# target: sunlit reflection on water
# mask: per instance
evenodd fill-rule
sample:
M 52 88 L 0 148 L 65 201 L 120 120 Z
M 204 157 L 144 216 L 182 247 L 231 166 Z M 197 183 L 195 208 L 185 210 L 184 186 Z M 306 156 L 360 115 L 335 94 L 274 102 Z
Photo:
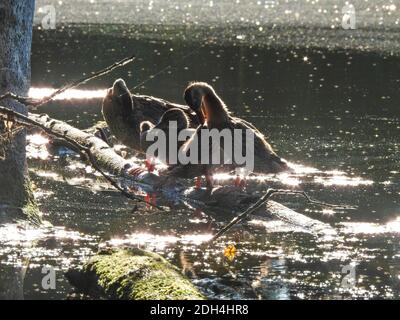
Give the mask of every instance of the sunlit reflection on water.
M 337 170 L 329 170 L 323 171 L 318 169 L 297 164 L 290 164 L 294 170 L 294 173 L 281 173 L 276 175 L 270 174 L 253 174 L 246 176 L 240 176 L 247 181 L 258 183 L 266 183 L 277 182 L 290 187 L 295 187 L 299 186 L 303 183 L 309 183 L 311 178 L 312 182 L 324 185 L 325 186 L 348 186 L 352 187 L 363 186 L 368 186 L 374 183 L 372 180 L 364 179 L 360 177 L 350 176 L 345 173 L 345 172 Z M 236 175 L 225 173 L 218 173 L 213 176 L 216 182 L 222 182 L 235 179 Z
M 303 228 L 297 227 L 279 220 L 265 221 L 263 220 L 253 219 L 248 222 L 251 224 L 257 226 L 261 226 L 265 228 L 268 232 L 284 232 L 282 233 L 289 232 L 303 232 L 304 234 L 305 230 Z
M 32 135 L 28 135 L 27 138 L 27 142 L 36 145 L 44 145 L 48 143 L 49 143 L 49 139 L 46 137 L 40 134 L 34 134 Z
M 372 185 L 374 181 L 370 180 L 365 180 L 359 177 L 350 177 L 343 175 L 333 175 L 335 176 L 327 177 L 315 177 L 315 182 L 323 184 L 325 186 L 352 186 L 350 187 L 365 186 Z
M 330 209 L 325 208 L 321 210 L 321 212 L 324 216 L 325 215 L 331 216 L 335 214 L 335 211 L 331 209 Z
M 4 224 L 0 225 L 0 242 L 3 244 L 26 244 L 32 241 L 42 239 L 50 236 L 59 239 L 69 239 L 73 241 L 88 239 L 89 237 L 78 232 L 73 231 L 69 231 L 61 227 L 57 227 L 39 228 L 32 226 L 27 223 L 26 225 L 14 224 Z
M 289 163 L 287 164 L 292 168 L 293 168 L 296 174 L 308 174 L 318 173 L 322 172 L 318 169 L 300 164 L 287 162 Z
M 150 247 L 158 249 L 162 249 L 169 245 L 176 243 L 198 245 L 212 238 L 212 234 L 189 234 L 180 236 L 176 236 L 168 235 L 167 236 L 145 233 L 134 233 L 123 239 L 117 239 L 115 238 L 107 241 L 107 245 L 116 246 L 139 246 Z
M 362 222 L 346 222 L 340 223 L 343 227 L 342 232 L 349 234 L 375 234 L 396 233 L 400 233 L 400 217 L 396 218 L 396 219 L 385 224 L 370 223 Z
M 34 134 L 32 135 L 27 135 L 27 145 L 26 147 L 27 157 L 31 159 L 36 159 L 45 160 L 49 158 L 49 153 L 46 147 L 46 144 L 49 143 L 49 139 L 46 137 L 42 135 L 38 134 Z
M 82 100 L 87 99 L 102 98 L 106 96 L 107 89 L 87 90 L 74 89 L 70 89 L 53 98 L 56 100 Z M 54 93 L 57 89 L 47 88 L 30 88 L 28 95 L 30 98 L 37 99 L 42 99 L 49 96 Z
M 88 248 L 88 244 L 94 246 L 97 241 L 97 237 L 87 235 L 74 231 L 69 231 L 62 227 L 43 227 L 39 228 L 26 224 L 9 224 L 0 225 L 0 267 L 4 265 L 16 267 L 20 267 L 24 265 L 30 269 L 43 267 L 49 259 L 53 261 L 52 264 L 55 269 L 68 269 L 73 261 L 79 262 L 93 254 L 93 249 Z M 64 247 L 68 247 L 71 249 L 64 251 Z
M 9 244 L 21 243 L 25 243 L 42 238 L 45 234 L 45 230 L 36 228 L 29 228 L 29 226 L 25 229 L 15 224 L 5 224 L 0 226 L 0 241 L 4 244 L 8 243 Z

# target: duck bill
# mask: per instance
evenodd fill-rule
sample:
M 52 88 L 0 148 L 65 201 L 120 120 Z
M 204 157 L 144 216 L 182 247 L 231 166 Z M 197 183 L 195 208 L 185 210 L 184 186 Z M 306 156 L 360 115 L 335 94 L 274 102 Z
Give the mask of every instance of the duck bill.
M 196 114 L 199 120 L 200 124 L 204 124 L 205 120 L 205 117 L 203 111 L 201 109 L 198 111 L 196 111 Z
M 206 120 L 207 119 L 205 110 L 204 105 L 205 104 L 201 103 L 200 109 L 196 111 L 196 115 L 197 115 L 201 124 L 204 124 Z
M 111 94 L 114 99 L 118 99 L 118 100 L 124 109 L 125 109 L 126 115 L 130 113 L 133 107 L 133 103 L 132 99 L 131 94 L 124 80 L 123 79 L 119 79 L 115 81 L 111 90 L 108 94 Z
M 112 89 L 113 94 L 116 95 L 121 96 L 119 95 L 129 94 L 129 90 L 124 80 L 122 79 L 117 79 L 114 83 Z

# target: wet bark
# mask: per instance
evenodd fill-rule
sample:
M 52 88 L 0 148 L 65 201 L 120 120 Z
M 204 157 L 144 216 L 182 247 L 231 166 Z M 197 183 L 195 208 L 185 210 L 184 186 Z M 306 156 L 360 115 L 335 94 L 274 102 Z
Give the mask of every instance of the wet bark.
M 30 85 L 30 62 L 32 35 L 32 28 L 35 0 L 2 0 L 0 4 L 0 95 L 9 91 L 22 96 L 27 96 Z M 25 155 L 26 135 L 25 129 L 11 128 L 11 133 L 6 132 L 5 123 L 0 120 L 0 216 L 23 216 L 30 215 L 35 206 L 27 175 L 26 154 Z M 7 107 L 27 115 L 27 108 L 20 103 L 10 100 L 6 100 L 1 103 Z

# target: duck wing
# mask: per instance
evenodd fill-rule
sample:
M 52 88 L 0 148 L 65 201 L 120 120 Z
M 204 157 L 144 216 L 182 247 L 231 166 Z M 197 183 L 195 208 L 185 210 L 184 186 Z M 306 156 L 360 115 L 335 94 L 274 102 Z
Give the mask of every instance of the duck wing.
M 264 136 L 257 128 L 253 129 L 255 125 L 249 125 L 248 121 L 243 121 L 237 118 L 232 118 L 230 124 L 230 129 L 242 129 L 242 137 L 241 146 L 238 145 L 238 143 L 234 143 L 234 147 L 242 147 L 242 152 L 246 150 L 246 145 L 248 142 L 246 136 L 246 130 L 251 130 L 254 135 L 254 172 L 273 173 L 287 171 L 289 168 L 285 160 L 281 158 L 276 154 L 271 146 L 266 140 Z
M 237 117 L 230 116 L 231 120 L 231 121 L 236 122 L 241 122 L 245 125 L 251 129 L 252 129 L 257 132 L 260 132 L 261 135 L 261 133 L 257 127 L 250 122 L 244 119 Z
M 149 120 L 160 119 L 163 114 L 170 109 L 175 108 L 182 110 L 189 118 L 191 126 L 195 126 L 199 124 L 197 117 L 193 111 L 187 106 L 174 103 L 158 98 L 150 96 L 142 95 L 133 95 L 133 111 L 140 114 L 136 116 L 141 116 L 141 119 L 145 120 Z

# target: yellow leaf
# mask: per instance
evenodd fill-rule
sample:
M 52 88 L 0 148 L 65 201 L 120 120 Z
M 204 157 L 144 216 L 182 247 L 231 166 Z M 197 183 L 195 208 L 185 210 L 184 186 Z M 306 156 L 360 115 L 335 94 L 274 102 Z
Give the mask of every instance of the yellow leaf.
M 237 251 L 234 245 L 232 244 L 231 244 L 224 248 L 224 256 L 230 261 L 231 261 L 235 258 Z

